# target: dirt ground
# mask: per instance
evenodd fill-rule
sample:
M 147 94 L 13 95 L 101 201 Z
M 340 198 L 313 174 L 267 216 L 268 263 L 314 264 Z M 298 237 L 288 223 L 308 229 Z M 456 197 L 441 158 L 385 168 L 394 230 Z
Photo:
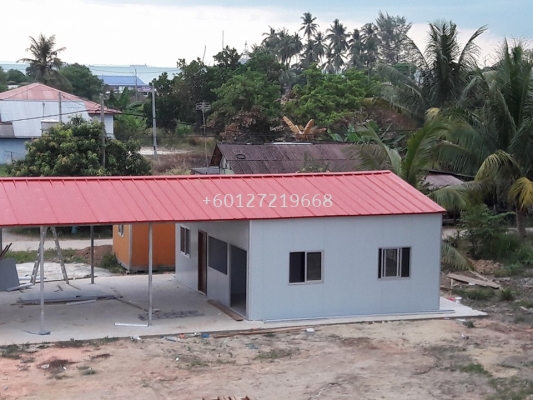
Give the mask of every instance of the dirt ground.
M 313 334 L 301 329 L 287 333 L 258 334 L 219 338 L 195 336 L 131 339 L 107 339 L 96 341 L 4 348 L 0 363 L 0 399 L 199 399 L 220 396 L 248 396 L 252 399 L 470 399 L 525 399 L 533 393 L 533 331 L 530 327 L 517 325 L 511 327 L 495 319 L 472 319 L 473 325 L 455 320 L 436 320 L 327 326 L 316 327 Z
M 111 254 L 113 250 L 113 245 L 102 245 L 100 246 L 94 246 L 94 259 L 95 265 L 100 265 L 103 257 L 108 254 Z M 75 255 L 83 259 L 86 263 L 90 263 L 90 252 L 91 248 L 87 246 L 87 248 L 76 250 Z

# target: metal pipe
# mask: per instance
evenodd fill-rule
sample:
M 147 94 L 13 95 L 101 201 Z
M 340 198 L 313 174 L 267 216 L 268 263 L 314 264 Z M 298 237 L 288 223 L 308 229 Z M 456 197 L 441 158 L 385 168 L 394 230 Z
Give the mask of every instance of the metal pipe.
M 45 331 L 44 326 L 44 245 L 46 230 L 44 226 L 40 226 L 40 245 L 39 252 L 40 274 L 40 328 L 39 335 L 45 335 L 50 332 Z
M 156 85 L 152 86 L 152 103 L 153 133 L 152 132 L 153 139 L 153 154 L 156 159 L 157 156 L 157 138 L 156 117 L 156 108 L 155 103 L 156 99 L 155 92 L 155 86 Z
M 92 224 L 90 227 L 90 256 L 91 276 L 91 284 L 94 284 L 94 227 Z
M 153 263 L 153 225 L 151 221 L 149 224 L 149 279 L 148 283 L 149 287 L 148 286 L 149 292 L 149 299 L 148 322 L 148 326 L 152 326 L 152 316 L 153 310 L 152 306 L 153 298 L 153 287 L 152 283 Z

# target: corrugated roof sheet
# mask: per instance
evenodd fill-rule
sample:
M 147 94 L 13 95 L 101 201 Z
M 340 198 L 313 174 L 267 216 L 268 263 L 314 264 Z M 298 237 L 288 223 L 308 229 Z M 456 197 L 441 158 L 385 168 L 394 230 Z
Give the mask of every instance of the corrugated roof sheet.
M 231 169 L 237 174 L 261 174 L 284 173 L 295 173 L 310 168 L 314 170 L 318 169 L 336 172 L 354 171 L 357 161 L 350 158 L 355 152 L 352 144 L 340 143 L 318 144 L 295 143 L 277 144 L 250 145 L 242 144 L 217 144 L 218 152 L 226 158 Z M 211 165 L 218 165 L 220 159 L 216 149 L 211 161 Z
M 58 101 L 60 93 L 63 101 L 82 102 L 85 104 L 86 111 L 90 114 L 95 114 L 100 113 L 100 105 L 94 102 L 48 86 L 38 83 L 34 83 L 23 86 L 0 93 L 0 100 L 10 100 L 33 101 Z M 120 111 L 115 110 L 104 107 L 104 112 L 108 114 L 113 114 L 120 113 Z
M 21 138 L 41 137 L 41 121 L 50 119 L 59 121 L 59 101 L 26 101 L 10 100 L 8 101 L 0 101 L 0 122 L 6 123 L 11 122 L 13 127 L 14 137 Z M 62 122 L 68 122 L 73 116 L 80 116 L 88 121 L 92 120 L 87 113 L 85 105 L 83 101 L 61 101 Z
M 425 183 L 432 189 L 436 189 L 444 187 L 463 184 L 464 182 L 451 174 L 441 173 L 429 173 L 425 179 Z
M 145 86 L 146 84 L 139 78 L 135 76 L 131 76 L 105 75 L 100 75 L 98 76 L 106 85 L 113 86 Z
M 39 178 L 0 178 L 0 226 L 79 225 L 149 222 L 244 220 L 293 218 L 444 213 L 444 209 L 389 171 L 372 172 L 275 175 L 239 175 L 136 177 Z M 307 204 L 303 200 L 305 195 L 311 202 L 314 196 L 322 203 L 331 196 L 331 206 Z M 227 202 L 218 207 L 214 200 L 217 195 L 223 202 L 225 195 Z M 260 202 L 261 194 L 267 195 L 264 201 Z

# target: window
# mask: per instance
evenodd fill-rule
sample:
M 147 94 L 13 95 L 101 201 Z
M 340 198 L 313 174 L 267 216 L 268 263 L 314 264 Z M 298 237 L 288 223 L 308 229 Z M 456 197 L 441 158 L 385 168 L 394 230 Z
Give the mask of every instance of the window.
M 379 249 L 378 272 L 378 278 L 386 278 L 395 277 L 406 278 L 410 276 L 410 247 L 405 247 L 403 248 L 391 248 Z
M 289 283 L 303 283 L 317 281 L 322 281 L 322 252 L 290 252 L 289 279 Z
M 120 225 L 118 225 L 118 232 L 119 236 L 124 237 L 124 225 L 122 224 Z
M 180 227 L 180 252 L 185 255 L 189 256 L 190 254 L 190 230 L 186 228 L 182 227 Z

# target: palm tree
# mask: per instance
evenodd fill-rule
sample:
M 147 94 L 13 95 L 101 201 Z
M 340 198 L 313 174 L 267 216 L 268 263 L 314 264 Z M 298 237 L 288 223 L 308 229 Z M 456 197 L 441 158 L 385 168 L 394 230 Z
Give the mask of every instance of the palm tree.
M 311 64 L 320 62 L 319 61 L 319 57 L 315 52 L 315 43 L 313 39 L 309 40 L 308 40 L 303 49 L 303 51 L 301 55 L 300 56 L 300 66 L 303 70 L 304 69 L 310 66 Z
M 451 132 L 448 126 L 438 121 L 434 120 L 426 123 L 424 127 L 413 133 L 409 139 L 403 157 L 398 150 L 390 147 L 382 141 L 378 133 L 378 126 L 373 122 L 368 123 L 366 130 L 357 132 L 358 146 L 353 147 L 351 158 L 358 160 L 356 167 L 362 170 L 391 170 L 409 184 L 419 190 L 424 189 L 424 179 L 428 171 L 432 167 L 438 153 L 448 147 L 456 151 L 464 151 L 456 146 L 450 145 L 447 139 Z M 467 206 L 467 188 L 449 186 L 432 191 L 428 194 L 430 198 L 449 211 L 464 210 Z M 443 262 L 457 269 L 469 269 L 470 265 L 466 257 L 448 243 L 443 240 L 441 255 Z
M 348 53 L 349 51 L 349 57 L 350 61 L 349 62 L 350 66 L 357 68 L 361 66 L 362 62 L 361 57 L 363 44 L 362 43 L 360 31 L 358 29 L 354 29 L 350 36 L 348 41 L 349 45 Z
M 507 200 L 515 207 L 517 215 L 516 219 L 518 232 L 521 237 L 525 236 L 524 220 L 528 208 L 533 206 L 533 136 L 533 60 L 520 42 L 514 43 L 510 48 L 506 40 L 502 46 L 500 59 L 493 70 L 478 74 L 480 87 L 486 99 L 480 114 L 485 129 L 481 132 L 485 149 L 491 151 L 483 161 L 476 175 L 476 181 L 486 188 L 488 187 L 497 194 L 500 200 Z
M 304 31 L 304 36 L 306 36 L 308 41 L 310 41 L 312 35 L 314 35 L 317 33 L 318 25 L 313 21 L 317 20 L 315 16 L 314 18 L 310 12 L 305 12 L 301 18 L 302 20 L 302 26 L 299 31 Z
M 322 32 L 318 32 L 314 35 L 313 40 L 313 51 L 316 55 L 318 59 L 317 61 L 320 61 L 324 56 L 326 52 L 326 45 L 325 43 L 326 39 L 323 34 Z
M 377 61 L 378 57 L 379 48 L 380 40 L 377 34 L 378 29 L 376 25 L 372 23 L 367 23 L 362 27 L 360 36 L 361 40 L 362 48 L 362 53 L 361 57 L 363 62 L 367 68 L 371 68 L 372 65 Z
M 340 23 L 338 19 L 335 19 L 332 24 L 330 28 L 327 29 L 328 34 L 326 38 L 328 40 L 333 52 L 336 54 L 341 54 L 345 52 L 348 47 L 347 39 L 346 28 L 342 23 Z
M 66 79 L 59 73 L 59 69 L 63 66 L 63 62 L 59 59 L 58 54 L 64 51 L 67 48 L 63 47 L 58 49 L 55 48 L 56 44 L 55 34 L 48 37 L 48 38 L 41 33 L 37 39 L 30 37 L 30 47 L 25 50 L 30 53 L 33 58 L 23 58 L 17 61 L 22 62 L 29 63 L 29 72 L 34 77 L 37 82 L 41 82 L 48 85 L 57 86 L 65 83 Z
M 335 62 L 335 54 L 331 46 L 332 45 L 328 45 L 325 50 L 325 59 L 321 66 L 320 67 L 325 73 L 332 74 L 336 73 Z
M 458 101 L 465 99 L 464 93 L 467 88 L 476 67 L 476 58 L 480 50 L 474 41 L 486 30 L 484 26 L 475 31 L 461 50 L 457 39 L 458 31 L 454 22 L 438 21 L 429 25 L 427 43 L 424 53 L 419 49 L 410 38 L 406 41 L 413 54 L 413 62 L 416 67 L 415 78 L 407 76 L 391 66 L 381 64 L 379 67 L 382 77 L 388 81 L 383 87 L 382 97 L 398 108 L 403 110 L 421 122 L 424 120 L 426 111 L 431 108 L 445 108 L 456 105 Z
M 332 25 L 327 31 L 328 32 L 327 38 L 329 42 L 328 51 L 328 59 L 327 63 L 328 67 L 327 70 L 331 73 L 339 73 L 344 65 L 344 54 L 348 47 L 346 28 L 338 19 L 335 19 Z

